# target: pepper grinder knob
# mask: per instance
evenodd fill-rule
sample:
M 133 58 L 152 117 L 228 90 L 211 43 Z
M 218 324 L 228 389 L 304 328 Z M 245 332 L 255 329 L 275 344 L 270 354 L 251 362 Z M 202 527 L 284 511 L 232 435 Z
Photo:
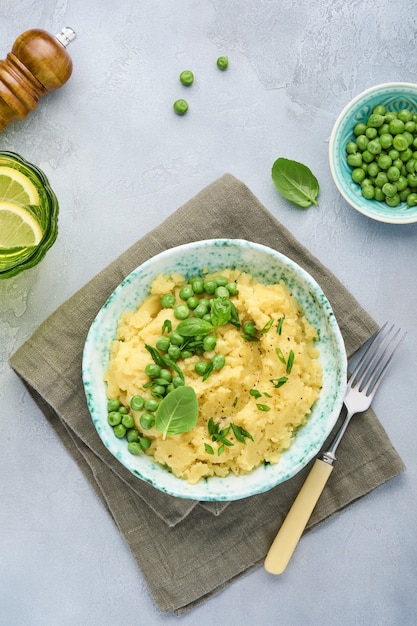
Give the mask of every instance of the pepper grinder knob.
M 0 62 L 0 131 L 4 129 L 8 124 L 18 119 L 23 119 L 36 107 L 40 97 L 59 88 L 67 82 L 72 73 L 72 61 L 66 48 L 77 36 L 71 27 L 65 27 L 55 37 L 42 29 L 34 29 L 26 31 L 19 36 L 14 43 L 11 51 L 7 56 L 6 60 Z

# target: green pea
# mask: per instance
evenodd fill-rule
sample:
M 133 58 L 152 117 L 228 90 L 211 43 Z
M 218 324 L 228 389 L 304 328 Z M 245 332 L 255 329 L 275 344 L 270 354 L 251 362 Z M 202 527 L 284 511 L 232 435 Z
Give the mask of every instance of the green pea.
M 389 125 L 390 133 L 393 135 L 397 135 L 403 132 L 405 127 L 405 126 L 404 122 L 397 118 L 390 120 Z
M 140 417 L 140 425 L 144 430 L 148 430 L 152 428 L 155 424 L 155 416 L 150 413 L 144 412 Z
M 226 56 L 221 56 L 219 57 L 218 57 L 216 62 L 217 66 L 220 70 L 225 71 L 228 67 L 228 57 Z
M 139 439 L 139 433 L 137 429 L 135 428 L 129 428 L 131 429 L 127 430 L 126 437 L 128 442 L 138 441 Z
M 405 163 L 411 158 L 413 154 L 411 149 L 407 147 L 407 148 L 400 152 L 399 159 L 404 163 Z
M 200 318 L 201 318 L 208 313 L 208 307 L 206 306 L 200 301 L 199 305 L 194 309 L 194 316 Z
M 391 147 L 393 142 L 393 137 L 390 133 L 386 133 L 381 135 L 380 136 L 380 141 L 381 147 L 385 150 Z
M 397 190 L 396 186 L 388 182 L 382 187 L 382 190 L 386 197 L 394 197 L 395 194 L 396 196 Z
M 186 86 L 190 86 L 194 81 L 194 76 L 192 71 L 189 70 L 185 70 L 181 72 L 179 77 L 182 84 Z
M 219 275 L 214 278 L 215 281 L 217 286 L 223 286 L 223 287 L 227 285 L 228 281 L 225 276 Z
M 368 176 L 370 176 L 372 178 L 376 177 L 380 169 L 377 163 L 373 162 L 369 164 L 368 169 Z
M 148 398 L 150 399 L 145 400 L 144 407 L 146 412 L 155 412 L 157 409 L 159 405 L 159 403 L 156 399 L 152 398 Z
M 375 186 L 382 188 L 384 184 L 388 183 L 388 178 L 386 173 L 384 172 L 379 172 L 375 180 Z
M 116 425 L 113 429 L 114 434 L 117 438 L 121 439 L 125 436 L 126 432 L 126 429 L 124 425 L 120 423 L 121 424 Z
M 404 191 L 408 186 L 408 181 L 406 177 L 401 175 L 400 176 L 396 182 L 397 191 L 400 192 Z
M 174 330 L 169 336 L 170 343 L 175 346 L 179 346 L 183 345 L 184 341 L 184 338 L 178 331 Z
M 109 412 L 116 411 L 119 409 L 120 405 L 120 401 L 117 399 L 109 399 L 107 403 L 107 409 Z
M 133 427 L 134 425 L 134 421 L 133 417 L 129 414 L 125 415 L 123 415 L 121 422 L 123 426 L 127 429 L 129 429 Z
M 371 140 L 375 139 L 377 137 L 378 133 L 376 128 L 370 127 L 369 129 L 368 127 L 365 133 L 366 137 Z
M 147 437 L 141 437 L 139 440 L 140 445 L 143 450 L 148 449 L 151 445 L 151 440 Z
M 376 128 L 381 127 L 384 122 L 385 118 L 383 117 L 385 116 L 378 113 L 372 113 L 368 119 L 367 124 L 369 127 Z
M 359 168 L 356 168 L 352 171 L 351 176 L 353 181 L 359 184 L 360 183 L 364 180 L 366 175 L 363 169 L 358 167 Z
M 132 396 L 131 400 L 130 401 L 130 406 L 132 410 L 137 411 L 142 410 L 142 409 L 144 405 L 144 401 L 143 397 L 137 394 L 137 395 Z
M 360 167 L 362 163 L 362 156 L 359 152 L 354 154 L 349 154 L 347 158 L 347 160 L 348 164 L 352 167 Z
M 205 292 L 210 295 L 213 295 L 215 292 L 216 287 L 217 289 L 217 285 L 215 281 L 215 280 L 205 280 L 204 283 Z
M 388 152 L 388 156 L 393 160 L 397 159 L 399 158 L 399 154 L 398 150 L 392 149 Z
M 223 298 L 228 298 L 229 296 L 229 292 L 226 286 L 220 286 L 216 288 L 215 293 L 216 297 Z
M 346 152 L 349 154 L 354 154 L 357 152 L 358 148 L 357 143 L 356 143 L 352 141 L 346 145 Z
M 125 415 L 129 413 L 129 408 L 122 405 L 121 405 L 119 409 L 117 410 L 123 415 Z
M 183 350 L 181 350 L 180 357 L 180 358 L 185 359 L 189 358 L 193 356 L 194 356 L 194 354 L 191 350 L 185 349 Z
M 112 411 L 108 413 L 107 419 L 109 424 L 113 427 L 114 427 L 121 423 L 122 418 L 122 414 L 120 412 L 116 411 Z
M 174 310 L 174 314 L 175 318 L 179 320 L 183 320 L 188 318 L 190 314 L 190 310 L 187 305 L 183 304 L 180 304 L 176 306 Z
M 378 158 L 377 163 L 379 167 L 383 170 L 387 170 L 392 164 L 392 158 L 387 154 L 381 154 Z
M 166 293 L 168 294 L 163 294 L 161 297 L 161 304 L 163 308 L 171 308 L 175 305 L 176 299 L 174 295 L 170 293 Z
M 416 132 L 417 126 L 415 122 L 411 120 L 410 120 L 405 123 L 405 131 L 410 133 L 413 134 Z
M 203 345 L 204 351 L 208 352 L 214 350 L 215 347 L 217 343 L 217 338 L 212 335 L 206 335 L 203 340 Z
M 181 376 L 177 375 L 178 376 L 174 376 L 172 382 L 174 386 L 174 388 L 177 388 L 181 386 L 184 386 L 184 380 Z
M 188 111 L 188 104 L 184 99 L 180 99 L 176 101 L 175 101 L 173 105 L 173 106 L 175 113 L 182 116 L 183 115 Z
M 194 296 L 194 291 L 191 285 L 185 285 L 180 289 L 179 294 L 180 298 L 185 301 L 189 298 L 193 296 Z
M 227 283 L 226 287 L 229 292 L 229 295 L 232 296 L 238 295 L 238 291 L 237 284 L 234 280 L 233 282 Z
M 412 121 L 412 113 L 407 109 L 402 109 L 398 114 L 398 119 L 405 123 L 410 121 L 411 119 Z
M 373 186 L 371 185 L 367 185 L 363 187 L 362 188 L 362 195 L 367 199 L 373 199 L 375 194 L 375 191 Z
M 409 187 L 413 188 L 417 187 L 417 174 L 415 173 L 411 173 L 407 175 L 407 179 Z
M 353 131 L 355 136 L 357 137 L 360 135 L 364 135 L 366 131 L 367 126 L 363 123 L 357 123 L 354 127 Z
M 377 115 L 385 116 L 387 111 L 385 106 L 381 104 L 377 105 L 376 105 L 372 111 L 373 114 L 379 114 Z
M 408 206 L 417 206 L 417 193 L 413 192 L 407 196 L 407 200 L 406 201 Z
M 225 364 L 225 358 L 223 354 L 217 354 L 212 358 L 211 362 L 214 370 L 219 370 L 223 368 Z
M 254 323 L 252 322 L 247 322 L 243 324 L 243 329 L 242 329 L 244 334 L 250 336 L 255 336 L 257 332 L 257 330 Z
M 414 159 L 411 159 L 407 161 L 406 166 L 406 170 L 408 173 L 412 173 L 415 172 L 415 168 L 416 162 Z
M 156 378 L 160 376 L 161 367 L 155 363 L 150 363 L 146 365 L 145 370 L 145 374 L 150 378 Z
M 389 123 L 393 120 L 397 119 L 397 117 L 398 115 L 396 111 L 389 111 L 391 112 L 387 112 L 385 116 L 385 121 Z
M 412 193 L 410 188 L 407 186 L 405 189 L 399 192 L 400 200 L 403 202 L 407 201 L 408 196 Z
M 389 124 L 385 122 L 378 130 L 378 134 L 381 136 L 384 134 L 389 134 Z
M 369 142 L 369 141 L 368 137 L 364 134 L 360 135 L 359 135 L 356 140 L 356 144 L 359 150 L 362 152 L 365 150 Z
M 130 453 L 136 456 L 141 454 L 143 451 L 141 446 L 139 442 L 137 441 L 130 441 L 132 442 L 128 442 L 127 448 Z
M 181 350 L 180 346 L 172 345 L 169 346 L 167 353 L 170 358 L 175 361 L 179 359 L 181 355 Z
M 377 201 L 381 202 L 385 201 L 385 196 L 380 187 L 375 187 L 374 190 L 375 193 L 374 198 Z
M 393 141 L 393 147 L 400 152 L 406 150 L 408 147 L 408 142 L 406 138 L 403 134 L 398 134 L 394 136 Z
M 362 154 L 362 158 L 364 162 L 369 164 L 371 162 L 375 159 L 375 155 L 370 152 L 367 150 L 365 150 Z
M 170 370 L 163 368 L 161 368 L 160 376 L 161 378 L 167 380 L 165 381 L 171 382 L 172 380 L 172 374 Z
M 394 196 L 386 196 L 385 200 L 386 204 L 390 206 L 391 207 L 396 207 L 400 202 L 400 196 L 397 194 L 392 195 Z
M 199 303 L 199 299 L 197 297 L 193 296 L 191 297 L 189 297 L 186 301 L 187 307 L 188 305 L 189 309 L 193 310 L 197 307 Z
M 195 294 L 200 294 L 204 293 L 204 283 L 203 279 L 197 277 L 191 281 L 191 285 Z
M 204 376 L 208 369 L 209 365 L 209 363 L 205 361 L 197 361 L 194 366 L 194 368 L 195 372 L 199 375 Z
M 399 179 L 400 175 L 400 171 L 397 167 L 393 166 L 391 166 L 387 171 L 387 176 L 390 182 L 395 182 Z
M 170 340 L 167 336 L 162 336 L 157 340 L 156 344 L 156 348 L 162 352 L 166 352 L 168 349 L 170 344 Z

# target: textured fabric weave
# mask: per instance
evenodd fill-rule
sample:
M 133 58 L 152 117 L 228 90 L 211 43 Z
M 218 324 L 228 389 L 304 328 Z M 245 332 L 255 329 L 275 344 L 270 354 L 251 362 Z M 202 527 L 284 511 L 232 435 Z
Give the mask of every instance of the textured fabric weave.
M 162 611 L 184 612 L 196 606 L 238 577 L 261 563 L 276 533 L 310 468 L 306 468 L 292 479 L 266 493 L 230 503 L 202 503 L 170 497 L 133 476 L 106 449 L 97 435 L 87 408 L 81 376 L 82 351 L 89 327 L 105 300 L 126 275 L 150 257 L 173 246 L 208 238 L 239 238 L 254 241 L 276 249 L 304 267 L 318 282 L 330 301 L 342 332 L 348 355 L 356 351 L 377 328 L 376 324 L 340 282 L 287 231 L 262 205 L 245 185 L 229 173 L 207 187 L 124 253 L 52 314 L 10 359 L 11 366 L 21 378 L 53 428 L 84 473 L 125 538 L 155 601 Z M 368 410 L 360 420 L 353 420 L 338 451 L 338 461 L 306 529 L 318 524 L 402 471 L 403 464 L 372 410 Z

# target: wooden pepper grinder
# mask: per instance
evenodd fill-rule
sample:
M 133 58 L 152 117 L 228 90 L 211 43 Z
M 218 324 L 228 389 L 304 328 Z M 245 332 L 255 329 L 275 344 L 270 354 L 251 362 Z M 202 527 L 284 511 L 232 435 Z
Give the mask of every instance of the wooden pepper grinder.
M 43 30 L 37 29 L 29 30 L 20 35 L 13 45 L 12 50 L 7 56 L 6 60 L 0 60 L 0 131 L 4 129 L 8 124 L 18 119 L 24 119 L 30 111 L 36 108 L 39 98 L 54 90 L 58 89 L 68 81 L 72 72 L 72 61 L 66 49 L 69 43 L 75 39 L 76 34 L 70 27 L 64 27 L 61 32 L 54 36 Z

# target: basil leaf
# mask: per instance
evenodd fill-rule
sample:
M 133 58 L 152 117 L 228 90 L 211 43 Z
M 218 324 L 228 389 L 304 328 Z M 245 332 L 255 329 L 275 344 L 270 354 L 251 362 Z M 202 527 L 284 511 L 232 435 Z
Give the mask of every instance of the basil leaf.
M 212 324 L 209 322 L 200 318 L 194 317 L 181 321 L 177 326 L 176 330 L 181 336 L 186 337 L 194 337 L 200 335 L 207 335 L 213 328 Z
M 272 169 L 272 178 L 275 185 L 278 190 L 286 199 L 303 208 L 307 208 L 312 204 L 318 205 L 316 199 L 319 192 L 319 185 L 316 178 L 308 167 L 301 163 L 283 158 L 278 158 L 274 163 Z
M 195 392 L 193 388 L 189 386 L 180 386 L 175 389 L 166 395 L 159 405 L 155 415 L 155 426 L 158 431 L 162 433 L 164 439 L 169 435 L 181 434 L 190 430 L 196 425 L 198 416 L 198 400 Z
M 213 299 L 211 309 L 210 311 L 211 321 L 214 327 L 217 328 L 221 325 L 227 324 L 231 320 L 232 316 L 232 303 L 228 298 L 221 297 Z

